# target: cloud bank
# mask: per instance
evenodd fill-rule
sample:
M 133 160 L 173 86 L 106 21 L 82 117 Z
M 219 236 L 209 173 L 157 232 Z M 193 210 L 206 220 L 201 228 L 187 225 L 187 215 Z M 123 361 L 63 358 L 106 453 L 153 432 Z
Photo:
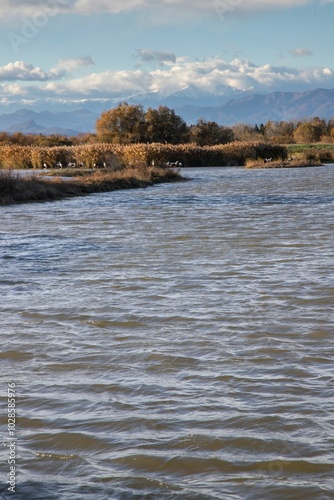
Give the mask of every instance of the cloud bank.
M 61 59 L 55 67 L 50 71 L 50 75 L 56 78 L 62 77 L 72 73 L 72 72 L 86 68 L 94 65 L 94 62 L 90 56 L 86 56 L 84 57 L 75 58 L 69 59 Z
M 118 14 L 122 12 L 147 11 L 154 13 L 153 17 L 163 22 L 165 14 L 168 21 L 172 19 L 178 20 L 180 15 L 183 19 L 189 19 L 195 16 L 212 16 L 217 15 L 221 17 L 227 13 L 232 14 L 276 8 L 290 8 L 310 4 L 311 0 L 205 0 L 192 0 L 191 6 L 183 0 L 140 0 L 32 0 L 2 0 L 0 7 L 0 18 L 11 17 L 21 17 L 26 16 L 30 17 L 46 15 L 53 16 L 60 14 L 77 14 L 81 15 L 104 14 Z M 318 4 L 328 3 L 332 0 L 319 0 L 311 3 Z
M 160 56 L 167 59 L 167 63 L 149 71 L 142 69 L 85 73 L 79 76 L 73 77 L 71 72 L 77 69 L 89 68 L 94 63 L 89 56 L 76 59 L 62 60 L 55 67 L 48 71 L 21 61 L 12 62 L 0 68 L 0 82 L 3 95 L 25 95 L 49 97 L 64 96 L 75 99 L 80 97 L 97 98 L 111 98 L 116 97 L 125 98 L 134 94 L 152 92 L 158 92 L 163 95 L 168 96 L 187 87 L 196 87 L 199 91 L 215 95 L 226 95 L 232 88 L 240 91 L 251 90 L 260 94 L 275 91 L 303 91 L 321 87 L 334 89 L 334 71 L 330 68 L 311 67 L 302 69 L 293 67 L 265 65 L 259 66 L 249 61 L 235 60 L 228 62 L 218 57 L 197 61 L 190 61 L 185 58 L 177 58 L 175 63 L 171 63 L 172 56 Z M 150 59 L 159 60 L 159 52 L 143 52 Z
M 0 68 L 0 81 L 8 81 L 6 82 L 15 81 L 44 81 L 49 79 L 48 74 L 41 69 L 30 64 L 27 64 L 22 61 L 15 61 L 17 62 L 10 63 Z
M 61 59 L 58 64 L 48 72 L 41 69 L 41 68 L 28 64 L 23 61 L 18 61 L 12 62 L 0 68 L 0 81 L 10 82 L 14 81 L 31 82 L 41 81 L 58 80 L 61 78 L 71 75 L 72 72 L 95 64 L 90 56 L 70 59 Z

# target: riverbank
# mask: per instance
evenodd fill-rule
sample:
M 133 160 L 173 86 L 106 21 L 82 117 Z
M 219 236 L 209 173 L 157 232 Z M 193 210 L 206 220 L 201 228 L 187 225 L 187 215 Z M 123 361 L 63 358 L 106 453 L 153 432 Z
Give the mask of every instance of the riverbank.
M 245 168 L 250 169 L 267 169 L 290 168 L 296 168 L 315 167 L 324 165 L 321 162 L 316 160 L 312 161 L 302 160 L 280 161 L 256 161 L 252 160 L 246 162 Z
M 59 176 L 47 178 L 43 175 L 30 174 L 22 176 L 9 170 L 0 170 L 0 205 L 6 205 L 18 203 L 22 203 L 52 201 L 77 196 L 82 196 L 94 193 L 113 191 L 123 189 L 143 188 L 157 184 L 167 182 L 175 182 L 184 180 L 177 170 L 170 168 L 141 167 L 143 166 L 132 169 L 126 169 L 119 171 L 96 171 L 88 173 L 83 176 L 74 176 L 70 178 L 63 178 Z

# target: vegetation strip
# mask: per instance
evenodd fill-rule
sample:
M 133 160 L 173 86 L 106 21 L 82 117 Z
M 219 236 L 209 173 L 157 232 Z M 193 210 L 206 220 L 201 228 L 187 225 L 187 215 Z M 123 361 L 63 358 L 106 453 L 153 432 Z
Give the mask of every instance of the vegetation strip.
M 212 146 L 198 146 L 194 144 L 178 144 L 142 143 L 125 145 L 105 143 L 68 146 L 24 146 L 9 144 L 0 146 L 0 168 L 25 169 L 36 169 L 75 166 L 74 171 L 85 170 L 105 165 L 116 170 L 126 169 L 143 164 L 149 166 L 164 167 L 168 164 L 181 164 L 185 167 L 228 166 L 244 166 L 249 161 L 261 162 L 268 158 L 274 161 L 286 162 L 289 158 L 302 164 L 312 164 L 334 162 L 334 145 L 326 144 L 282 145 L 253 141 L 236 141 L 231 143 Z
M 90 145 L 43 147 L 10 145 L 0 146 L 0 205 L 4 204 L 53 200 L 92 193 L 147 186 L 162 182 L 171 182 L 183 179 L 177 170 L 169 166 L 198 167 L 221 166 L 246 166 L 246 168 L 286 168 L 316 166 L 326 162 L 333 162 L 334 150 L 327 145 L 302 145 L 289 145 L 285 146 L 258 142 L 237 141 L 232 143 L 212 146 L 198 146 L 194 144 L 181 144 L 177 145 L 156 143 L 150 144 L 144 143 L 124 145 L 103 143 Z M 44 169 L 42 177 L 35 174 L 19 175 L 14 173 L 9 169 Z M 48 168 L 57 166 L 61 168 L 52 173 L 58 176 L 53 179 L 45 179 L 50 172 Z
M 292 159 L 289 161 L 261 161 L 247 160 L 245 167 L 249 169 L 262 169 L 267 168 L 265 169 L 294 168 L 301 168 L 310 167 L 323 166 L 323 163 L 317 160 L 312 161 L 310 160 L 301 160 Z
M 57 164 L 62 166 L 75 165 L 79 168 L 94 168 L 94 165 L 104 164 L 115 169 L 122 169 L 141 164 L 159 166 L 179 162 L 185 167 L 222 166 L 244 166 L 247 159 L 264 159 L 268 157 L 285 160 L 287 156 L 287 149 L 283 146 L 254 141 L 237 141 L 231 143 L 212 146 L 198 146 L 194 144 L 177 144 L 179 145 L 155 143 L 150 144 L 142 143 L 126 145 L 105 143 L 75 146 L 61 146 L 47 147 L 8 145 L 0 146 L 0 167 L 18 169 L 41 169 L 44 165 L 48 168 L 54 168 Z
M 27 175 L 23 176 L 10 170 L 0 170 L 0 205 L 5 205 L 17 203 L 37 202 L 58 200 L 70 197 L 86 195 L 91 193 L 106 192 L 122 189 L 143 188 L 156 184 L 166 182 L 174 182 L 184 180 L 177 170 L 169 168 L 161 169 L 150 167 L 139 167 L 135 169 L 127 169 L 119 172 L 97 171 L 82 177 L 74 177 L 70 179 L 63 179 L 59 177 L 48 179 L 35 175 Z

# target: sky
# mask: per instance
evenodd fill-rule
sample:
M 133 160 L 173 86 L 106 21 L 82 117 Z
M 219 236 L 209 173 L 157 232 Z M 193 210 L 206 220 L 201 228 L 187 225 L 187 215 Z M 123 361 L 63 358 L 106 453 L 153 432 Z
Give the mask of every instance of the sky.
M 226 93 L 229 88 L 265 93 L 275 91 L 302 91 L 320 88 L 334 88 L 333 38 L 334 0 L 309 1 L 305 0 L 122 0 L 0 0 L 0 103 L 46 99 L 74 102 L 86 99 L 105 99 L 119 96 L 123 98 L 143 92 L 160 92 L 166 96 L 190 86 L 217 95 Z

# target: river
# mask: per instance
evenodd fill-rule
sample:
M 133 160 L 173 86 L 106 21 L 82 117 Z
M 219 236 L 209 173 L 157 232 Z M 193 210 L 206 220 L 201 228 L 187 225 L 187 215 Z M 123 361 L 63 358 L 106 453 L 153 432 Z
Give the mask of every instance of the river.
M 62 201 L 1 207 L 0 245 L 1 339 L 1 424 L 3 444 L 0 451 L 2 497 L 23 500 L 155 499 L 210 500 L 326 500 L 334 497 L 333 454 L 334 378 L 333 374 L 334 334 L 334 164 L 323 167 L 268 170 L 249 170 L 237 167 L 182 170 L 187 182 L 73 198 Z M 7 383 L 16 384 L 15 494 L 8 492 Z

